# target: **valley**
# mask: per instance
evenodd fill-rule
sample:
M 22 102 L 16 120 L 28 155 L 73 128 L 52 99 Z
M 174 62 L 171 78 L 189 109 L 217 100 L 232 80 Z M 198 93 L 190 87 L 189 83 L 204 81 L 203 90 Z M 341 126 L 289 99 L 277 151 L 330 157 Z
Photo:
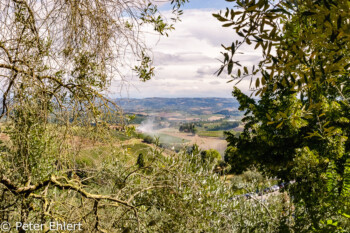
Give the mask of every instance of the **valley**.
M 121 100 L 121 106 L 125 107 L 126 114 L 132 116 L 129 123 L 135 126 L 136 130 L 140 133 L 150 136 L 154 138 L 158 138 L 160 143 L 167 148 L 178 150 L 182 147 L 190 147 L 195 144 L 202 150 L 206 150 L 213 149 L 219 152 L 223 159 L 227 144 L 225 138 L 224 131 L 229 131 L 237 133 L 242 130 L 242 125 L 240 121 L 242 117 L 242 113 L 237 108 L 237 103 L 233 98 L 229 99 L 221 98 L 151 98 L 147 99 L 139 99 Z M 196 132 L 180 132 L 180 125 L 192 124 Z

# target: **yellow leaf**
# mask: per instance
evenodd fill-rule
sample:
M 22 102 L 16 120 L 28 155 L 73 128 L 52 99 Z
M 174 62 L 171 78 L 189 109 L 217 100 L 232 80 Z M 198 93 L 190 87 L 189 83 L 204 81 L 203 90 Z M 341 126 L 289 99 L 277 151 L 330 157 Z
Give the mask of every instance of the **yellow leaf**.
M 279 125 L 276 126 L 276 129 L 280 128 L 280 126 L 281 128 L 283 124 L 283 120 Z

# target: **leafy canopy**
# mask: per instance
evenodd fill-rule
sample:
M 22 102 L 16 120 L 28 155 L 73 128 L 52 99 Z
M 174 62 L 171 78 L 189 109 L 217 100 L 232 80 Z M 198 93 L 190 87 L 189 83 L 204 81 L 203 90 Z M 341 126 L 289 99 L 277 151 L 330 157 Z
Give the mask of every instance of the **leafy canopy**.
M 239 82 L 245 78 L 250 78 L 250 88 L 258 99 L 249 97 L 236 88 L 233 93 L 240 103 L 240 110 L 245 111 L 245 130 L 239 137 L 228 134 L 229 147 L 226 154 L 226 159 L 231 165 L 234 172 L 241 172 L 253 164 L 259 166 L 261 170 L 285 180 L 296 180 L 296 184 L 291 189 L 296 207 L 297 222 L 295 227 L 299 232 L 320 231 L 332 231 L 349 229 L 350 198 L 350 119 L 349 113 L 350 83 L 349 74 L 350 62 L 350 2 L 345 0 L 334 1 L 330 0 L 317 1 L 313 0 L 295 1 L 286 0 L 274 1 L 261 0 L 241 1 L 226 1 L 236 3 L 233 8 L 213 15 L 225 26 L 233 28 L 240 39 L 225 48 L 223 64 L 218 71 L 219 76 L 225 69 L 231 76 L 233 81 Z M 243 45 L 252 47 L 262 54 L 257 66 L 252 67 L 242 66 L 240 61 L 235 60 L 235 55 L 241 52 Z

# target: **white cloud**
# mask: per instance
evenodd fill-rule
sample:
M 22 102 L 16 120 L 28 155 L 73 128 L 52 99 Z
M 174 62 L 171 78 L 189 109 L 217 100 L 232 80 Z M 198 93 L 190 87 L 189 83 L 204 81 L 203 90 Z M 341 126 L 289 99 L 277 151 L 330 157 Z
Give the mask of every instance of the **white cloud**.
M 218 81 L 213 81 L 209 83 L 212 85 L 219 85 L 221 83 Z
M 220 52 L 222 51 L 221 44 L 228 45 L 238 38 L 234 35 L 234 30 L 227 28 L 222 28 L 220 22 L 215 19 L 212 15 L 213 12 L 206 10 L 185 10 L 182 18 L 182 22 L 176 24 L 176 30 L 170 33 L 168 38 L 160 38 L 150 33 L 146 34 L 145 38 L 148 45 L 153 48 L 154 65 L 156 66 L 156 77 L 147 82 L 140 82 L 136 78 L 132 78 L 120 89 L 120 83 L 114 82 L 112 86 L 112 91 L 117 93 L 122 92 L 122 96 L 139 97 L 230 97 L 233 87 L 233 83 L 227 83 L 227 76 L 223 72 L 222 77 L 217 77 L 213 74 L 219 69 L 221 64 L 218 60 L 222 58 Z M 247 46 L 242 48 L 244 53 L 236 58 L 241 61 L 242 65 L 252 66 L 257 63 L 259 56 L 252 48 Z M 250 80 L 245 80 L 240 83 L 239 87 L 247 93 Z

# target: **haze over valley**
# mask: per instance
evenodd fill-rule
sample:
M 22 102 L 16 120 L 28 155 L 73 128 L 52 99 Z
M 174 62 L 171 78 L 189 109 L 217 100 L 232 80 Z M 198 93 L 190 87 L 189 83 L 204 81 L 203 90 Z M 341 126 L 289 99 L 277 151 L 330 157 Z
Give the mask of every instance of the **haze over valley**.
M 160 142 L 164 145 L 168 144 L 168 147 L 173 149 L 187 146 L 198 145 L 200 149 L 204 150 L 215 149 L 223 156 L 227 145 L 223 131 L 239 132 L 242 128 L 240 122 L 242 114 L 237 108 L 239 103 L 233 98 L 146 98 L 144 99 L 119 99 L 116 101 L 124 110 L 126 115 L 134 115 L 134 119 L 130 123 L 135 125 L 138 131 L 155 138 L 159 138 Z M 193 124 L 197 132 L 180 132 L 179 127 L 183 124 Z

